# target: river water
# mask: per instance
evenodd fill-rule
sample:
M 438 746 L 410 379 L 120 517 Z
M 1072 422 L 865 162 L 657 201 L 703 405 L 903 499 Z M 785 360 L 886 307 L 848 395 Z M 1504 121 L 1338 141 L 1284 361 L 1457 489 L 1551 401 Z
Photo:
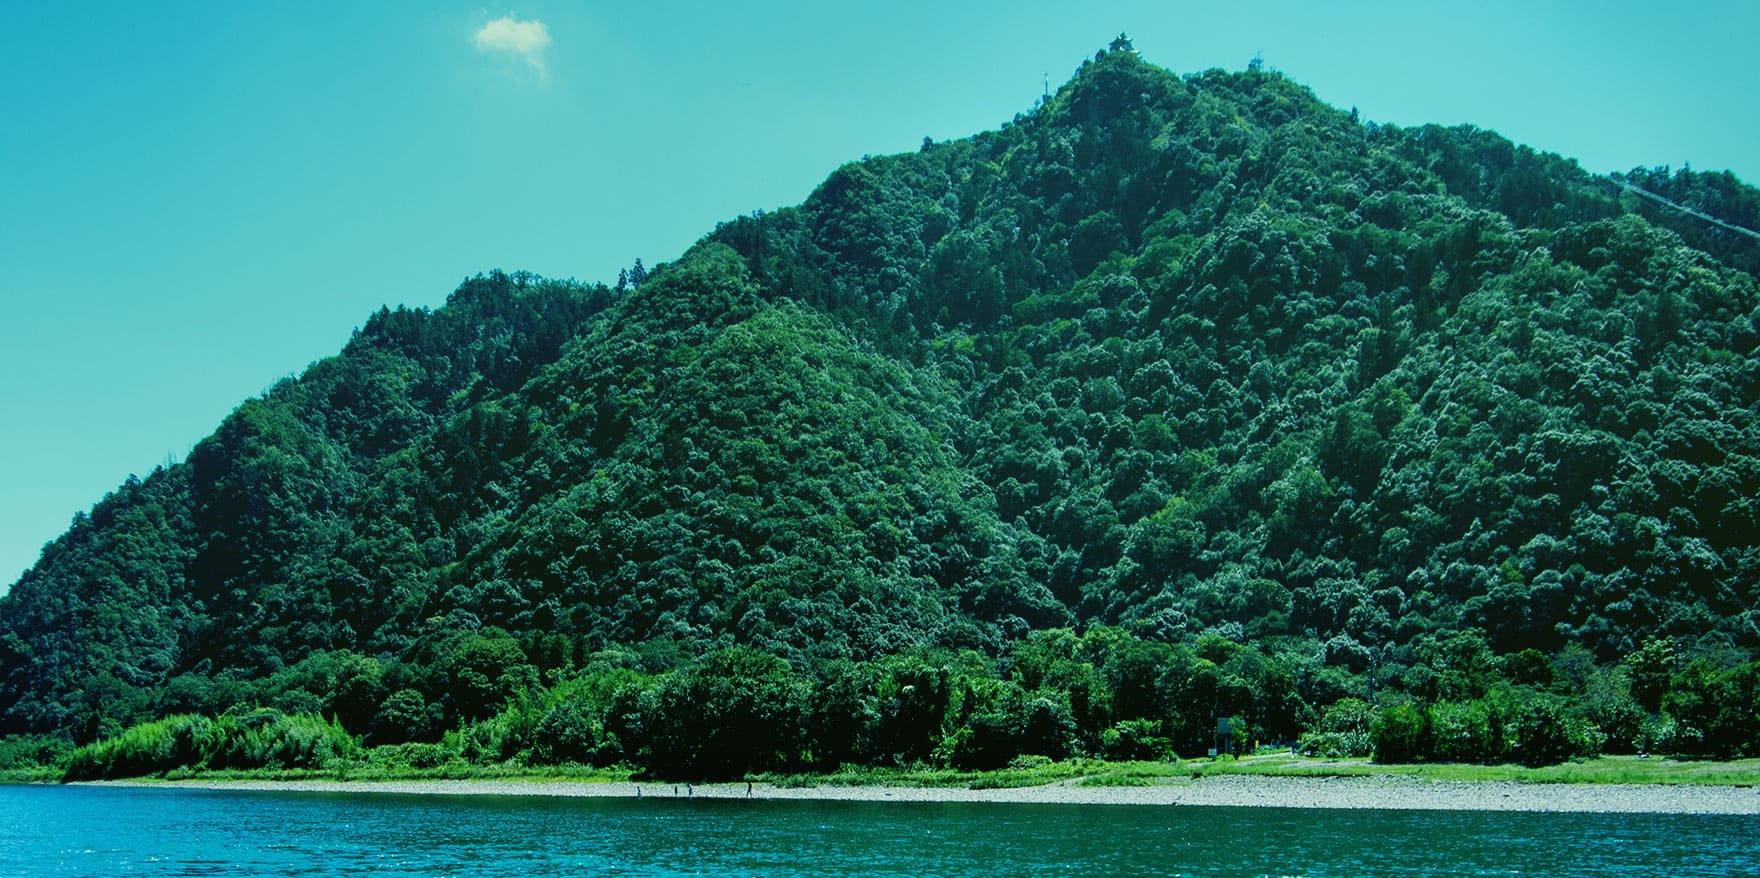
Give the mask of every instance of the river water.
M 1185 807 L 595 799 L 223 791 L 0 785 L 0 876 L 384 875 L 388 876 L 569 875 L 602 876 L 1093 876 L 1632 875 L 1709 876 L 1760 875 L 1760 818 L 1682 815 L 1535 814 L 1443 811 L 1349 811 Z

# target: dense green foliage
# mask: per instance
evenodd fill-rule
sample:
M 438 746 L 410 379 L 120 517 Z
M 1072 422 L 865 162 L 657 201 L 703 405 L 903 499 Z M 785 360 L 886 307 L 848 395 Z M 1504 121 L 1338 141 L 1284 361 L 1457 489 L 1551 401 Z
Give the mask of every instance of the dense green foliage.
M 65 776 L 69 779 L 96 779 L 139 776 L 181 769 L 321 768 L 353 753 L 357 744 L 338 724 L 307 715 L 289 715 L 269 709 L 240 714 L 229 713 L 217 719 L 181 714 L 133 726 L 118 735 L 78 748 L 66 757 Z
M 631 273 L 615 288 L 496 273 L 466 281 L 441 310 L 378 312 L 341 352 L 241 406 L 182 463 L 126 483 L 71 526 L 0 602 L 0 733 L 111 741 L 74 758 L 81 774 L 110 774 L 168 739 L 209 754 L 200 726 L 264 708 L 335 719 L 336 728 L 422 760 L 624 763 L 671 775 L 914 762 L 993 768 L 1023 754 L 1156 758 L 1210 747 L 1218 715 L 1236 717 L 1238 737 L 1395 758 L 1546 761 L 1611 749 L 1731 755 L 1760 752 L 1754 657 L 1760 642 L 1760 302 L 1755 241 L 1588 175 L 1573 163 L 1471 128 L 1364 126 L 1276 73 L 1210 71 L 1181 79 L 1116 50 L 1099 56 L 1045 104 L 995 132 L 838 168 L 802 206 L 726 222 L 674 263 Z M 1760 196 L 1728 175 L 1639 170 L 1627 182 L 1735 226 L 1753 227 Z

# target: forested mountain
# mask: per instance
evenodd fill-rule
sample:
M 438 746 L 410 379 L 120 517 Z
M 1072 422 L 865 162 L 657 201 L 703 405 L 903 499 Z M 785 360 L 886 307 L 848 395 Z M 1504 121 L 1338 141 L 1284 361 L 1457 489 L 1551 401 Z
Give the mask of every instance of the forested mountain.
M 1760 195 L 1728 175 L 1641 169 L 1611 181 L 1483 130 L 1367 125 L 1272 71 L 1170 75 L 1115 43 L 1036 109 L 994 132 L 837 168 L 803 205 L 725 222 L 678 259 L 610 288 L 496 273 L 466 281 L 439 310 L 380 310 L 339 353 L 241 406 L 182 463 L 127 482 L 74 523 L 0 602 L 0 731 L 87 742 L 153 716 L 267 709 L 322 716 L 371 743 L 442 741 L 465 757 L 624 762 L 684 773 L 848 761 L 998 763 L 1018 753 L 1190 754 L 1228 714 L 1246 735 L 1352 749 L 1378 734 L 1386 757 L 1499 758 L 1556 739 L 1553 755 L 1650 746 L 1692 752 L 1755 752 L 1760 536 L 1760 241 Z

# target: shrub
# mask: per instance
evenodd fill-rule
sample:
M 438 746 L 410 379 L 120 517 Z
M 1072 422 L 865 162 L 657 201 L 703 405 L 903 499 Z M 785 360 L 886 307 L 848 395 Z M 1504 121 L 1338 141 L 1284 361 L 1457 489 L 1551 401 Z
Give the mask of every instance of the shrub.
M 1374 756 L 1377 761 L 1395 763 L 1421 761 L 1432 751 L 1427 713 L 1409 704 L 1402 704 L 1383 711 L 1377 720 L 1374 731 Z
M 175 770 L 283 768 L 322 768 L 355 752 L 357 744 L 338 724 L 308 715 L 288 715 L 275 710 L 258 710 L 244 715 L 229 714 L 217 720 L 195 715 L 178 715 L 131 726 L 118 735 L 79 748 L 70 755 L 64 777 L 69 780 L 143 776 Z
M 1159 723 L 1151 720 L 1127 720 L 1116 724 L 1102 732 L 1100 737 L 1101 749 L 1106 758 L 1116 760 L 1132 760 L 1161 761 L 1169 759 L 1174 755 L 1171 739 L 1158 733 L 1160 729 Z
M 1488 762 L 1502 759 L 1505 752 L 1501 718 L 1483 699 L 1461 703 L 1444 701 L 1433 705 L 1427 710 L 1429 723 L 1432 757 L 1441 761 L 1464 762 Z
M 73 747 L 66 739 L 54 735 L 19 735 L 0 739 L 0 771 L 27 771 L 60 765 L 69 755 Z
M 1326 707 L 1314 729 L 1298 738 L 1297 747 L 1304 755 L 1337 758 L 1368 756 L 1374 752 L 1377 714 L 1372 706 L 1359 698 L 1343 698 Z
M 402 769 L 429 770 L 461 759 L 456 739 L 450 742 L 430 743 L 409 743 L 378 746 L 365 751 L 368 767 L 393 772 Z
M 1374 753 L 1374 737 L 1367 733 L 1308 732 L 1299 737 L 1296 745 L 1299 752 L 1306 756 L 1333 759 L 1368 756 Z
M 786 768 L 797 762 L 810 681 L 795 674 L 785 660 L 750 647 L 735 647 L 709 654 L 698 666 L 667 676 L 651 697 L 638 699 L 650 755 L 650 767 L 662 777 L 736 778 L 748 772 Z
M 1586 757 L 1598 754 L 1606 737 L 1584 718 L 1568 714 L 1557 700 L 1535 697 L 1516 706 L 1510 720 L 1512 756 L 1529 766 L 1541 766 L 1555 764 L 1577 757 Z
M 552 707 L 537 726 L 530 761 L 543 764 L 558 764 L 568 762 L 588 764 L 593 761 L 601 731 L 596 722 L 578 702 L 562 701 Z
M 176 715 L 132 726 L 113 737 L 106 738 L 78 748 L 70 755 L 64 777 L 70 780 L 139 776 L 183 768 L 197 768 L 206 764 L 220 747 L 221 738 L 212 719 L 194 715 Z
M 439 705 L 430 705 L 419 690 L 404 688 L 391 693 L 381 703 L 374 721 L 371 741 L 376 744 L 396 744 L 411 741 L 432 740 L 438 728 L 441 711 Z

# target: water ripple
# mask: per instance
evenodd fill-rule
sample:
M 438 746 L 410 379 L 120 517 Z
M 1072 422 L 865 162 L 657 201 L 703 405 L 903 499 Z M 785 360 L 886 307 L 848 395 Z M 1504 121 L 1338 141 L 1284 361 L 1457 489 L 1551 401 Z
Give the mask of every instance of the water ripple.
M 1450 812 L 823 802 L 628 800 L 253 792 L 72 787 L 0 787 L 0 875 L 25 877 L 78 875 L 475 876 L 530 874 L 666 878 L 689 875 L 840 876 L 1350 876 L 1367 874 L 1500 876 L 1536 874 L 1615 876 L 1666 869 L 1677 877 L 1760 873 L 1760 822 L 1748 817 Z

